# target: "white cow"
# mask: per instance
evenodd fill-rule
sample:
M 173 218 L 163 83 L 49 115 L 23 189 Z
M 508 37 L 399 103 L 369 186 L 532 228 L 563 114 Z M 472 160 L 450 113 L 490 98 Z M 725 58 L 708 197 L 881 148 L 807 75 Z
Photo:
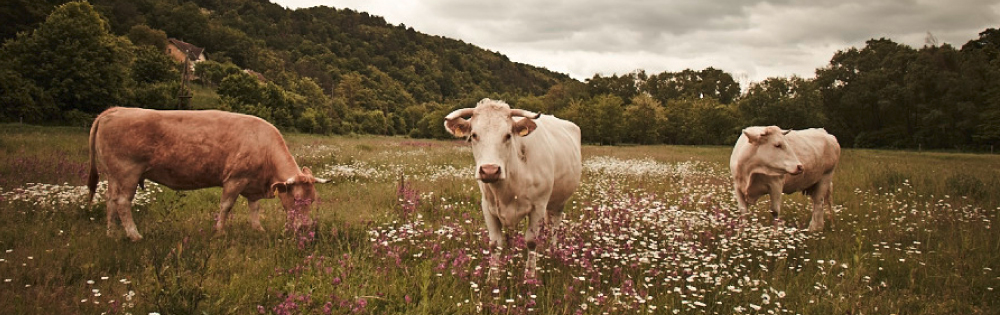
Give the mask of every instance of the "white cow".
M 492 247 L 503 248 L 507 235 L 502 233 L 500 228 L 513 229 L 525 216 L 529 218 L 525 238 L 529 252 L 526 267 L 526 278 L 534 278 L 536 267 L 536 240 L 543 218 L 554 231 L 562 220 L 564 206 L 579 184 L 582 169 L 581 154 L 581 133 L 579 127 L 571 122 L 551 116 L 546 116 L 519 109 L 512 109 L 502 101 L 483 99 L 475 107 L 456 110 L 446 116 L 444 124 L 447 130 L 456 137 L 465 137 L 471 144 L 482 197 L 482 208 Z M 491 279 L 498 266 L 498 256 L 494 250 L 490 274 Z
M 813 213 L 809 227 L 810 231 L 822 230 L 824 223 L 823 205 L 829 206 L 832 217 L 832 182 L 834 171 L 840 158 L 840 147 L 835 137 L 827 133 L 824 129 L 782 130 L 776 126 L 750 127 L 744 129 L 733 150 L 730 162 L 735 195 L 741 214 L 746 214 L 748 206 L 754 204 L 759 197 L 769 193 L 771 200 L 771 210 L 774 220 L 778 220 L 782 193 L 790 194 L 801 191 L 810 196 L 813 204 Z

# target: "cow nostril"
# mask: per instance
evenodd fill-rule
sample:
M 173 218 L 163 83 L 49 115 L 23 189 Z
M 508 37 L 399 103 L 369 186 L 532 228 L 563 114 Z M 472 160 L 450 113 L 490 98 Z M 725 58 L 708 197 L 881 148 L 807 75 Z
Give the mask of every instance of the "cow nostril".
M 485 175 L 491 175 L 499 173 L 500 167 L 496 165 L 484 165 L 480 167 L 479 173 Z

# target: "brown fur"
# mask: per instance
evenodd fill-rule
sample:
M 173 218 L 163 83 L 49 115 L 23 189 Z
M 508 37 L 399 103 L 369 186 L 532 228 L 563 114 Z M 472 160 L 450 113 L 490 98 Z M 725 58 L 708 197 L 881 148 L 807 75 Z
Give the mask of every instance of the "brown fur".
M 256 117 L 219 111 L 160 111 L 131 108 L 110 108 L 97 117 L 91 129 L 90 140 L 91 169 L 88 185 L 92 199 L 98 179 L 98 168 L 108 177 L 108 222 L 109 234 L 115 216 L 120 217 L 127 234 L 134 240 L 141 239 L 131 219 L 130 209 L 137 185 L 148 179 L 176 190 L 188 190 L 212 187 L 224 187 L 217 229 L 221 233 L 226 218 L 238 195 L 243 195 L 251 204 L 251 217 L 255 228 L 261 229 L 256 217 L 257 201 L 263 198 L 272 198 L 276 188 L 280 188 L 278 196 L 287 210 L 299 200 L 298 204 L 315 199 L 314 183 L 326 181 L 314 178 L 307 168 L 300 169 L 291 155 L 279 131 L 266 121 Z

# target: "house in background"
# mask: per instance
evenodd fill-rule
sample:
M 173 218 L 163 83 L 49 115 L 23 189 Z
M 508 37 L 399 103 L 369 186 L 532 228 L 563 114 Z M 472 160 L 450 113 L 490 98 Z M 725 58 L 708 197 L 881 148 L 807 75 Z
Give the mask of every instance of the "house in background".
M 194 64 L 206 60 L 204 52 L 204 48 L 198 47 L 189 43 L 173 38 L 167 39 L 166 52 L 172 59 L 179 63 L 184 63 L 187 70 L 186 75 L 186 79 L 191 80 L 197 78 L 194 74 Z

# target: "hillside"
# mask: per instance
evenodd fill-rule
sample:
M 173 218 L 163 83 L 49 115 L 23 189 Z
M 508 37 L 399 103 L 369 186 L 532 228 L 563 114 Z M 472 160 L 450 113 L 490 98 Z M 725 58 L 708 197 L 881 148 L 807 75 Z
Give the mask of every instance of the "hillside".
M 206 49 L 209 60 L 224 62 L 230 61 L 238 67 L 252 69 L 275 81 L 287 76 L 312 78 L 328 95 L 335 95 L 337 84 L 347 76 L 358 75 L 362 88 L 380 91 L 349 101 L 362 107 L 374 109 L 395 109 L 426 102 L 444 102 L 476 91 L 503 94 L 543 94 L 554 84 L 571 79 L 566 75 L 538 67 L 512 62 L 505 56 L 458 40 L 424 34 L 404 25 L 390 25 L 381 17 L 351 10 L 322 7 L 293 10 L 263 0 L 92 0 L 91 4 L 107 20 L 113 34 L 127 35 L 134 26 L 144 24 L 154 29 L 164 31 L 168 37 L 180 39 Z M 16 33 L 33 30 L 56 6 L 69 1 L 37 1 L 13 0 L 0 7 L 0 16 L 6 21 L 0 30 L 4 40 L 13 38 Z
M 745 126 L 774 125 L 789 129 L 824 127 L 846 147 L 969 150 L 990 153 L 1000 142 L 1000 29 L 988 28 L 959 47 L 947 44 L 912 47 L 884 38 L 870 39 L 861 47 L 847 47 L 835 53 L 813 78 L 775 77 L 743 87 L 727 72 L 713 68 L 656 73 L 636 72 L 606 76 L 596 75 L 582 82 L 543 68 L 512 62 L 505 56 L 458 40 L 424 34 L 406 25 L 390 25 L 383 18 L 362 12 L 324 7 L 290 10 L 264 0 L 96 0 L 84 2 L 12 0 L 0 3 L 0 35 L 6 40 L 0 50 L 0 121 L 86 126 L 97 113 L 113 105 L 164 109 L 187 108 L 215 108 L 254 115 L 268 120 L 282 130 L 324 134 L 370 134 L 449 138 L 440 121 L 452 109 L 470 106 L 485 97 L 506 100 L 511 106 L 559 116 L 580 125 L 584 142 L 608 144 L 732 144 Z M 181 82 L 181 67 L 163 53 L 168 38 L 177 38 L 205 49 L 209 61 L 197 63 L 195 82 Z

